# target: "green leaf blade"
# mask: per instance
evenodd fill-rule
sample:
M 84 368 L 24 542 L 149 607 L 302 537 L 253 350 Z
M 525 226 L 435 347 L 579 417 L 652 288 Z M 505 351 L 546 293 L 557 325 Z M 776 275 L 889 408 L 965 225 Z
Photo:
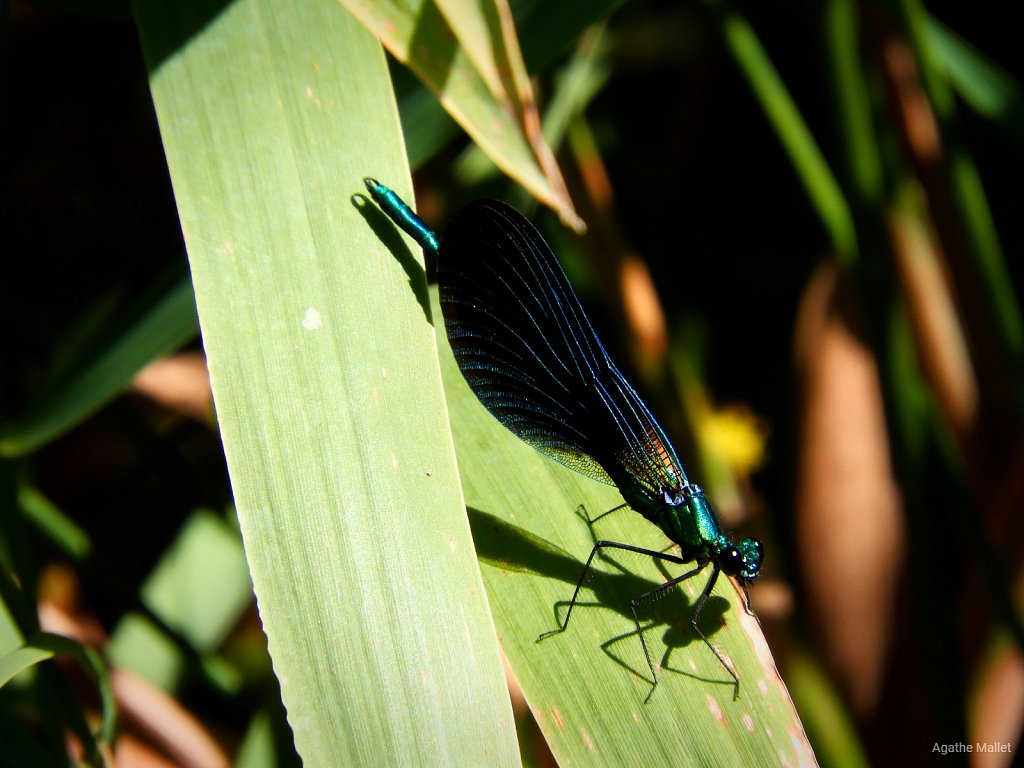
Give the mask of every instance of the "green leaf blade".
M 126 322 L 89 357 L 87 362 L 73 370 L 41 397 L 24 417 L 0 431 L 0 456 L 21 456 L 29 454 L 68 431 L 112 400 L 128 386 L 133 376 L 148 363 L 159 357 L 173 353 L 196 335 L 197 328 L 193 293 L 188 279 L 174 279 L 170 274 L 147 301 L 139 315 Z
M 659 550 L 667 543 L 661 532 L 628 508 L 597 521 L 592 530 L 575 511 L 582 503 L 591 519 L 623 503 L 619 493 L 548 460 L 503 428 L 482 406 L 463 379 L 447 345 L 443 345 L 442 364 L 470 518 L 502 646 L 556 758 L 561 765 L 755 765 L 773 761 L 793 765 L 815 765 L 814 755 L 755 618 L 746 614 L 740 593 L 723 575 L 702 615 L 702 628 L 741 678 L 739 697 L 733 701 L 734 682 L 708 648 L 691 631 L 689 621 L 696 598 L 711 573 L 707 570 L 641 610 L 641 623 L 659 675 L 659 685 L 646 705 L 651 682 L 630 609 L 630 601 L 669 578 L 648 558 L 621 552 L 595 561 L 596 572 L 583 589 L 567 630 L 537 642 L 539 634 L 557 628 L 596 537 Z
M 307 765 L 518 765 L 518 753 L 499 655 L 464 513 L 441 389 L 421 266 L 395 237 L 382 247 L 380 217 L 360 198 L 362 177 L 373 174 L 408 195 L 407 169 L 383 54 L 377 43 L 335 4 L 288 8 L 252 0 L 233 4 L 181 40 L 148 43 L 147 50 L 168 52 L 153 65 L 152 85 L 191 262 L 202 331 L 250 572 L 297 748 Z M 157 36 L 169 27 L 163 10 L 139 6 L 140 27 Z M 174 11 L 185 18 L 203 11 L 184 2 Z

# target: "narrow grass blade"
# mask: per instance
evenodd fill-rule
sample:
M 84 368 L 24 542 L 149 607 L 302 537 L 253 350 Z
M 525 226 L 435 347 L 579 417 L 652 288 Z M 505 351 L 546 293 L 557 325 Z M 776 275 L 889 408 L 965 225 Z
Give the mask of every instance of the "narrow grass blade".
M 1017 144 L 1018 148 L 1024 147 L 1024 94 L 1019 82 L 971 44 L 932 16 L 927 25 L 927 37 L 929 45 L 936 53 L 936 58 L 941 62 L 957 92 L 971 108 L 1000 128 Z
M 936 222 L 944 245 L 953 260 L 961 249 L 969 261 L 986 303 L 992 330 L 998 343 L 994 345 L 1012 378 L 1018 415 L 1024 408 L 1024 316 L 1017 298 L 992 211 L 978 168 L 967 149 L 959 139 L 957 107 L 953 86 L 954 81 L 940 56 L 949 51 L 942 48 L 933 34 L 930 16 L 920 0 L 899 0 L 898 7 L 917 63 L 919 74 L 942 132 L 946 189 L 956 220 Z
M 605 18 L 618 6 L 623 4 L 624 0 L 561 0 L 556 4 L 532 0 L 514 3 L 515 22 L 528 72 L 541 72 L 560 56 L 583 32 L 587 27 Z M 433 156 L 458 133 L 458 129 L 432 95 L 404 68 L 400 68 L 406 77 L 395 74 L 396 89 L 410 164 L 414 169 Z
M 495 32 L 480 15 L 473 14 L 478 23 L 467 23 L 454 30 L 436 5 L 428 0 L 402 4 L 390 2 L 368 3 L 357 0 L 342 0 L 342 4 L 379 37 L 395 58 L 408 65 L 437 97 L 446 110 L 487 153 L 500 168 L 518 181 L 540 200 L 555 210 L 566 223 L 578 229 L 583 225 L 567 196 L 557 167 L 543 159 L 551 152 L 545 148 L 539 158 L 533 143 L 540 140 L 539 131 L 532 137 L 516 116 L 520 111 L 507 92 L 491 90 L 505 85 L 497 73 L 508 66 L 493 58 L 495 49 L 508 48 L 490 36 Z M 485 74 L 478 70 L 467 48 L 472 50 L 478 58 L 489 55 Z M 460 31 L 470 39 L 462 40 L 457 36 Z M 452 15 L 460 15 L 456 7 Z
M 73 559 L 84 559 L 92 549 L 91 538 L 82 528 L 36 488 L 28 485 L 22 485 L 18 491 L 18 503 L 23 515 L 28 519 L 55 544 Z
M 850 210 L 841 190 L 790 93 L 749 22 L 731 7 L 727 0 L 705 0 L 718 13 L 723 37 L 739 68 L 776 132 L 828 234 L 838 257 L 848 264 L 856 257 L 857 249 L 856 231 Z
M 116 726 L 116 709 L 110 680 L 106 667 L 97 651 L 68 638 L 51 633 L 37 632 L 30 637 L 25 644 L 0 657 L 0 687 L 4 686 L 13 676 L 55 656 L 70 656 L 96 685 L 100 698 L 101 718 L 99 731 L 95 735 L 97 739 L 96 750 L 102 750 L 105 745 L 112 745 Z
M 829 0 L 824 6 L 822 24 L 826 42 L 826 52 L 831 78 L 831 89 L 836 106 L 835 125 L 845 151 L 840 153 L 841 170 L 854 209 L 874 211 L 880 206 L 884 192 L 884 177 L 882 159 L 878 146 L 869 84 L 863 59 L 863 44 L 858 6 L 855 0 Z
M 137 372 L 154 359 L 174 352 L 196 335 L 197 328 L 193 293 L 187 277 L 168 281 L 154 289 L 154 295 L 147 297 L 137 313 L 126 319 L 120 329 L 103 342 L 95 353 L 84 358 L 85 362 L 71 371 L 41 396 L 39 400 L 23 418 L 0 431 L 0 455 L 19 456 L 28 454 L 63 434 L 91 415 L 123 391 Z

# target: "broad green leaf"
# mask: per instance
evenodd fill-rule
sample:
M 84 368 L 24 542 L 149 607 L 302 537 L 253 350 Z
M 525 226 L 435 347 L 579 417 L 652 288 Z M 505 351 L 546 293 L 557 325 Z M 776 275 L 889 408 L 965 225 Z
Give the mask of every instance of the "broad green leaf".
M 252 600 L 252 589 L 242 547 L 236 530 L 211 512 L 202 510 L 190 516 L 175 541 L 157 564 L 140 590 L 143 603 L 162 624 L 187 641 L 199 655 L 207 675 L 227 691 L 236 690 L 240 684 L 238 670 L 213 655 Z M 132 612 L 124 616 L 113 633 L 107 651 L 117 665 L 132 670 L 167 692 L 175 692 L 186 668 L 186 656 L 166 631 L 141 614 Z
M 418 0 L 404 5 L 389 1 L 368 3 L 363 0 L 341 0 L 342 4 L 383 42 L 395 58 L 407 65 L 436 96 L 446 110 L 497 165 L 555 211 L 568 224 L 578 229 L 583 226 L 567 195 L 561 175 L 540 135 L 535 105 L 517 45 L 508 44 L 515 36 L 500 24 L 498 5 L 505 0 L 488 0 L 483 4 L 446 0 L 445 13 L 431 0 Z M 505 73 L 520 73 L 519 92 L 510 94 Z
M 54 652 L 50 650 L 31 646 L 22 646 L 11 651 L 0 658 L 0 688 L 7 684 L 13 677 L 43 661 L 53 658 Z
M 273 740 L 269 718 L 265 712 L 260 710 L 252 719 L 244 737 L 243 743 L 235 757 L 234 765 L 238 768 L 272 768 L 275 764 L 273 760 Z
M 183 651 L 165 632 L 147 617 L 137 612 L 129 612 L 121 618 L 112 634 L 105 651 L 112 664 L 118 668 L 130 670 L 162 690 L 172 693 L 177 691 L 187 668 L 187 660 Z
M 161 559 L 141 590 L 142 602 L 168 626 L 187 639 L 198 652 L 208 653 L 216 649 L 252 599 L 252 590 L 243 552 L 237 533 L 221 519 L 207 511 L 199 511 L 191 516 L 170 549 Z M 211 584 L 217 585 L 217 589 L 210 589 Z
M 709 573 L 702 574 L 642 611 L 646 639 L 659 672 L 659 683 L 648 704 L 643 703 L 652 683 L 629 607 L 631 600 L 665 581 L 667 576 L 647 558 L 623 552 L 599 562 L 566 631 L 536 643 L 538 635 L 557 626 L 596 537 L 660 550 L 668 543 L 660 532 L 631 510 L 622 510 L 594 523 L 593 531 L 576 511 L 581 503 L 592 518 L 622 503 L 618 491 L 583 477 L 541 456 L 499 425 L 470 391 L 445 344 L 442 365 L 471 524 L 502 646 L 559 764 L 606 766 L 639 765 L 815 765 L 814 756 L 755 618 L 745 613 L 739 591 L 722 576 L 702 616 L 702 628 L 737 671 L 742 683 L 736 701 L 732 678 L 688 626 L 693 604 Z
M 268 0 L 239 0 L 214 14 L 199 0 L 136 6 L 157 112 L 186 239 L 217 412 L 252 580 L 297 749 L 307 765 L 513 765 L 519 762 L 507 689 L 464 509 L 444 403 L 422 267 L 398 237 L 388 237 L 382 216 L 360 196 L 363 177 L 371 174 L 409 195 L 408 172 L 383 50 L 336 2 L 281 6 Z

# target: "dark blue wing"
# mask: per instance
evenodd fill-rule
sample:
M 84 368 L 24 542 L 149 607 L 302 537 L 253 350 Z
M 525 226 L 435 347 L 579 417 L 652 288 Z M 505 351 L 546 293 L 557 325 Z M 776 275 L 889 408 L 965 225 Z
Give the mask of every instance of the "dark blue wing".
M 608 356 L 551 251 L 532 224 L 514 209 L 498 201 L 480 200 L 458 212 L 443 233 L 438 260 L 438 281 L 447 334 L 464 377 L 484 405 L 503 425 L 540 452 L 582 474 L 621 487 L 630 478 L 653 499 L 664 489 L 679 488 L 688 481 L 665 433 Z

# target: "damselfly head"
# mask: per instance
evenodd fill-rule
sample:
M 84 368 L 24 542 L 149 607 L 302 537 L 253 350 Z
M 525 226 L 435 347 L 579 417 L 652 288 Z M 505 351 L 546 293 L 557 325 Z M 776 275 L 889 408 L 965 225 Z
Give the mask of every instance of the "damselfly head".
M 736 545 L 730 545 L 721 549 L 716 559 L 716 563 L 721 570 L 729 576 L 737 577 L 745 583 L 755 580 L 759 574 L 763 557 L 763 546 L 759 540 L 747 538 L 741 541 Z

